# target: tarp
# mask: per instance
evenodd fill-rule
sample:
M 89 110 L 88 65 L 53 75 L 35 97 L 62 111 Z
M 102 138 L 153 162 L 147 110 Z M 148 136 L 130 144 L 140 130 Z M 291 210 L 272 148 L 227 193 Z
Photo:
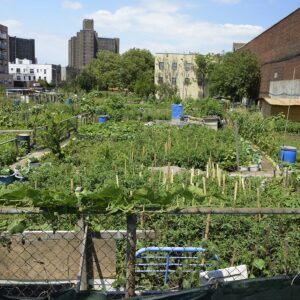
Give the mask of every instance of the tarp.
M 130 299 L 135 300 L 241 300 L 239 299 L 248 300 L 299 300 L 300 290 L 300 273 L 296 276 L 292 277 L 282 277 L 258 279 L 251 279 L 231 282 L 221 283 L 214 285 L 208 285 L 200 288 L 178 292 L 169 293 L 152 296 L 139 296 Z M 0 296 L 0 300 L 34 299 L 43 300 L 97 300 L 120 299 L 121 295 L 118 297 L 112 297 L 103 293 L 94 291 L 83 293 L 78 293 L 73 288 L 64 292 L 54 293 L 49 297 L 46 295 L 42 297 L 34 298 L 24 298 Z
M 221 283 L 216 286 L 206 286 L 201 288 L 180 292 L 154 296 L 144 296 L 131 298 L 137 300 L 158 300 L 162 299 L 167 300 L 241 300 L 239 299 L 248 300 L 300 300 L 300 273 L 299 276 L 289 277 L 256 279 L 244 280 L 226 283 Z

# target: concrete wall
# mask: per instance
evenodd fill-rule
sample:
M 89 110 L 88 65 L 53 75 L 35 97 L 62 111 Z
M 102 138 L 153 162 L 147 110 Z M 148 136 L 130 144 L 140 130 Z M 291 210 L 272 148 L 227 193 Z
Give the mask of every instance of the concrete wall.
M 178 94 L 182 99 L 191 98 L 197 99 L 202 96 L 202 91 L 198 84 L 198 83 L 195 71 L 195 55 L 193 54 L 162 53 L 155 54 L 155 84 L 159 84 L 160 80 L 173 86 L 178 88 Z M 172 67 L 177 63 L 176 69 Z M 163 62 L 163 68 L 160 68 L 160 66 Z M 191 66 L 191 69 L 187 68 L 187 66 Z M 186 80 L 188 80 L 189 84 L 186 84 Z
M 284 98 L 286 97 L 291 98 L 300 99 L 300 80 L 284 80 L 280 81 L 270 81 L 270 86 L 269 93 L 272 98 L 277 98 L 275 97 Z
M 261 64 L 261 77 L 260 96 L 263 97 L 269 94 L 270 81 L 275 81 L 292 80 L 295 71 L 295 79 L 300 79 L 300 10 L 299 8 L 285 18 L 280 21 L 244 46 L 239 51 L 249 50 L 257 56 Z

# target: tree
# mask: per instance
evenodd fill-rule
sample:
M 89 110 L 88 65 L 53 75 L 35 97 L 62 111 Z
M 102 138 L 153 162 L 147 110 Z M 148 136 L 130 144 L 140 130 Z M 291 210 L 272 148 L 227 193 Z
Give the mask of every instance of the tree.
M 134 91 L 137 95 L 145 98 L 148 99 L 150 95 L 154 95 L 155 93 L 155 87 L 153 74 L 152 70 L 148 70 L 142 74 L 139 79 L 135 82 Z
M 210 53 L 206 55 L 201 54 L 197 54 L 195 59 L 196 67 L 196 73 L 198 81 L 199 86 L 203 87 L 202 88 L 202 95 L 203 99 L 206 95 L 205 94 L 205 90 L 208 84 L 210 75 L 213 69 L 216 64 L 220 63 L 221 57 L 219 54 L 216 54 Z
M 255 55 L 248 51 L 239 51 L 237 52 L 225 54 L 221 63 L 216 65 L 212 70 L 209 83 L 209 90 L 212 96 L 222 96 L 231 98 L 234 102 L 241 101 L 244 96 L 250 99 L 255 99 L 258 95 L 260 79 L 260 67 L 257 59 Z
M 132 91 L 136 90 L 137 86 L 139 91 L 142 86 L 147 89 L 151 89 L 150 93 L 154 92 L 154 68 L 155 60 L 153 55 L 147 50 L 134 48 L 129 50 L 122 55 L 120 72 L 121 76 L 121 81 L 124 88 L 127 88 Z M 142 84 L 141 80 L 142 76 L 144 80 Z

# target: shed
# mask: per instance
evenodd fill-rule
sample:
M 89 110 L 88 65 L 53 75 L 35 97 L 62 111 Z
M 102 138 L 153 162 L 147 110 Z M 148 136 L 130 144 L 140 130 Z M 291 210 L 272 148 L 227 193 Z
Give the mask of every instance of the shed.
M 300 122 L 300 99 L 278 98 L 262 98 L 261 101 L 261 110 L 264 117 L 267 117 L 277 115 L 281 113 L 287 116 L 288 108 L 290 105 L 289 120 L 292 121 Z

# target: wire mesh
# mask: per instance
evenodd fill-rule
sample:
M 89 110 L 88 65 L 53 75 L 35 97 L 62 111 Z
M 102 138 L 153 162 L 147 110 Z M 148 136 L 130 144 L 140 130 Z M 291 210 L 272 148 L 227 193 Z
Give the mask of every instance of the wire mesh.
M 137 294 L 147 294 L 159 291 L 176 291 L 211 284 L 246 279 L 250 277 L 261 277 L 298 274 L 300 266 L 300 235 L 299 230 L 300 218 L 296 216 L 264 216 L 184 215 L 149 213 L 142 212 L 136 215 L 115 214 L 111 215 L 94 213 L 88 215 L 51 213 L 21 214 L 0 214 L 0 295 L 25 298 L 48 296 L 53 293 L 72 288 L 77 291 L 88 290 L 102 291 L 116 299 Z

